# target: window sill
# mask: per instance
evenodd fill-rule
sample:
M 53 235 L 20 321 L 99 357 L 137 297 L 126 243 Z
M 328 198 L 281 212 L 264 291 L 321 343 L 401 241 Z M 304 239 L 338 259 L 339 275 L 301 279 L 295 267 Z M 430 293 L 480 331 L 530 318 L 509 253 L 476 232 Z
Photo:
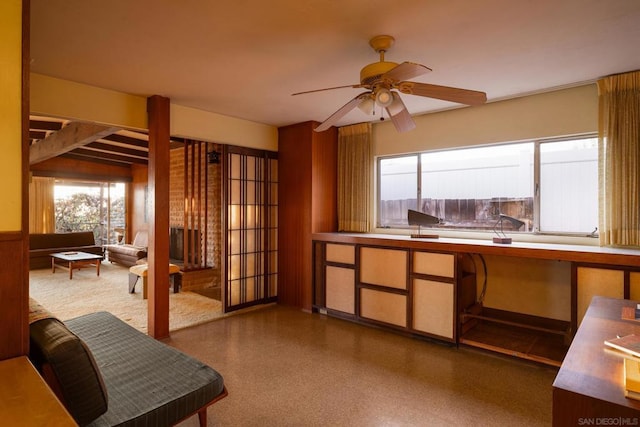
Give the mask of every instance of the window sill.
M 599 247 L 599 239 L 596 237 L 561 235 L 542 234 L 530 233 L 510 233 L 506 232 L 507 236 L 513 239 L 513 242 L 560 244 L 591 246 Z M 496 234 L 491 231 L 478 231 L 456 230 L 432 228 L 424 228 L 420 230 L 424 233 L 435 234 L 441 237 L 466 239 L 487 240 L 491 240 Z M 380 228 L 374 228 L 370 233 L 408 236 L 416 232 L 416 229 Z

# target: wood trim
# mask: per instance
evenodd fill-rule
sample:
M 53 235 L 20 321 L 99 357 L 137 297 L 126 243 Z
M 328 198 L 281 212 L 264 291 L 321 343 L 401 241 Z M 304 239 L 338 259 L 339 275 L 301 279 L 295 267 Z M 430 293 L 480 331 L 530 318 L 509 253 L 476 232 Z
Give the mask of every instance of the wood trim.
M 221 261 L 220 265 L 221 283 L 221 299 L 224 313 L 230 312 L 228 302 L 228 292 L 229 252 L 228 247 L 229 243 L 228 222 L 229 217 L 228 213 L 229 199 L 229 181 L 228 176 L 230 168 L 228 162 L 230 161 L 229 150 L 229 146 L 223 144 L 221 152 L 220 164 L 221 168 L 221 190 L 220 194 L 221 202 L 221 222 L 222 226 L 221 239 Z
M 2 257 L 10 276 L 16 276 L 16 281 L 6 281 L 4 286 L 10 286 L 15 291 L 17 315 L 14 319 L 10 319 L 7 325 L 3 323 L 3 327 L 15 328 L 16 341 L 6 343 L 10 346 L 8 354 L 15 355 L 27 355 L 29 350 L 28 302 L 29 294 L 29 188 L 28 168 L 29 150 L 30 78 L 30 0 L 22 0 L 22 63 L 21 92 L 21 181 L 21 231 L 19 239 L 20 250 L 16 251 L 19 255 L 19 262 L 13 264 L 6 258 Z M 11 307 L 3 306 L 2 311 L 4 315 L 11 316 Z M 4 305 L 13 298 L 3 291 Z M 11 242 L 8 246 L 17 249 Z M 0 358 L 4 358 L 5 354 L 0 354 Z M 7 335 L 11 335 L 14 331 L 10 331 Z
M 314 278 L 312 285 L 313 287 L 313 296 L 312 307 L 316 308 L 321 307 L 326 307 L 326 266 L 330 264 L 326 260 L 326 244 L 319 242 L 314 242 L 312 253 L 313 265 L 312 263 L 313 271 L 312 273 Z M 348 268 L 354 268 L 351 264 Z M 343 265 L 337 267 L 345 268 Z M 354 277 L 354 287 L 355 285 L 355 275 Z
M 22 240 L 23 234 L 22 232 L 16 232 L 10 231 L 6 232 L 2 231 L 4 232 L 0 232 L 0 242 L 7 242 L 18 241 Z
M 577 320 L 578 316 L 577 312 L 578 300 L 578 264 L 572 261 L 571 266 L 571 304 L 570 311 L 571 309 L 570 318 L 570 332 L 572 336 L 576 333 L 577 329 L 578 322 Z
M 410 293 L 409 289 L 403 289 L 399 288 L 387 287 L 383 285 L 371 284 L 363 282 L 359 282 L 357 288 L 369 289 L 390 294 L 394 294 L 401 295 L 409 297 Z
M 356 318 L 360 318 L 360 306 L 361 302 L 360 300 L 360 296 L 361 276 L 361 245 L 356 245 L 354 251 L 355 249 L 355 277 L 354 296 L 355 312 Z
M 209 168 L 208 155 L 210 148 L 210 144 L 207 142 L 204 143 L 205 150 L 204 181 L 205 184 L 204 189 L 204 235 L 204 253 L 200 256 L 200 265 L 207 266 L 209 242 L 209 200 Z M 213 264 L 215 266 L 215 259 Z
M 407 291 L 406 312 L 406 327 L 411 330 L 414 324 L 413 317 L 414 313 L 414 277 L 412 276 L 414 259 L 414 250 L 410 249 L 407 253 L 406 266 L 406 282 L 405 287 Z

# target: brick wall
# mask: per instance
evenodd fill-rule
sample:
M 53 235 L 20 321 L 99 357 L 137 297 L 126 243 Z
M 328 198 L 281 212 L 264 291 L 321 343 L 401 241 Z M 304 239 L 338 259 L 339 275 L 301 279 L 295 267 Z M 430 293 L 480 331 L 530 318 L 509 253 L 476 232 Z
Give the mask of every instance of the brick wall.
M 221 146 L 213 143 L 202 143 L 200 157 L 201 166 L 200 181 L 200 199 L 201 233 L 204 233 L 205 198 L 204 193 L 208 191 L 207 236 L 202 235 L 201 252 L 204 256 L 206 241 L 206 266 L 211 269 L 194 275 L 190 273 L 188 280 L 183 280 L 183 290 L 203 289 L 211 287 L 220 289 L 220 271 L 222 242 L 221 235 L 222 225 L 221 208 L 222 183 L 221 178 L 222 164 L 208 164 L 206 154 L 207 150 L 221 152 Z M 170 227 L 184 227 L 185 172 L 184 163 L 184 148 L 171 149 L 170 162 L 169 219 Z M 196 190 L 195 198 L 197 198 L 198 175 L 196 166 L 196 172 L 193 180 Z M 187 172 L 188 184 L 192 182 L 191 171 L 191 166 Z M 198 227 L 197 220 L 193 223 L 184 228 Z M 208 182 L 205 182 L 205 167 L 208 171 Z M 197 210 L 197 199 L 193 208 Z

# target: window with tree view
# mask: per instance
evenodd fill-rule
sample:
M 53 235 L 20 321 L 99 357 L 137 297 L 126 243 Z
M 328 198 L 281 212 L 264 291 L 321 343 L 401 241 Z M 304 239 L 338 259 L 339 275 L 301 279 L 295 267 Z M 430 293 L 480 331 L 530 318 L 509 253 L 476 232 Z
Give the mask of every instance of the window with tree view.
M 537 141 L 427 152 L 401 156 L 378 158 L 378 226 L 387 228 L 408 228 L 407 209 L 413 209 L 441 218 L 441 223 L 436 227 L 475 230 L 492 230 L 501 213 L 522 220 L 525 225 L 520 228 L 520 232 L 563 233 L 593 233 L 598 221 L 598 177 L 597 166 L 598 158 L 597 137 L 578 138 L 550 141 Z M 510 223 L 504 222 L 505 229 L 509 229 Z
M 56 232 L 93 231 L 97 244 L 116 243 L 119 235 L 121 236 L 125 226 L 125 183 L 62 181 L 57 181 L 54 187 L 55 221 Z

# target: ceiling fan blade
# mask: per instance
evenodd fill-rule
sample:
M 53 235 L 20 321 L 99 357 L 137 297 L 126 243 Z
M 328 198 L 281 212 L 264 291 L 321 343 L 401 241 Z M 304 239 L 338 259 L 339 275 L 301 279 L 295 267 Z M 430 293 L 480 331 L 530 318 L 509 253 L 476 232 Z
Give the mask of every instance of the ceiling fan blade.
M 365 86 L 358 84 L 356 85 L 349 85 L 334 87 L 306 91 L 295 93 L 292 94 L 292 96 L 311 93 L 324 91 L 337 89 L 346 88 L 360 88 Z
M 342 107 L 335 112 L 328 118 L 317 127 L 313 131 L 320 132 L 326 130 L 335 124 L 339 120 L 349 112 L 360 104 L 360 103 L 366 96 L 370 96 L 370 92 L 367 91 L 360 94 L 355 97 Z
M 407 81 L 403 81 L 396 85 L 397 89 L 402 93 L 433 98 L 470 105 L 480 105 L 486 103 L 487 100 L 486 93 L 482 92 L 457 88 L 421 83 Z
M 432 70 L 425 66 L 420 64 L 409 62 L 403 62 L 381 76 L 382 80 L 389 84 L 393 84 L 417 77 L 422 75 Z
M 392 122 L 396 129 L 400 133 L 412 130 L 416 127 L 415 123 L 402 100 L 399 94 L 392 92 L 394 100 L 392 104 L 388 107 L 385 108 L 390 117 Z

